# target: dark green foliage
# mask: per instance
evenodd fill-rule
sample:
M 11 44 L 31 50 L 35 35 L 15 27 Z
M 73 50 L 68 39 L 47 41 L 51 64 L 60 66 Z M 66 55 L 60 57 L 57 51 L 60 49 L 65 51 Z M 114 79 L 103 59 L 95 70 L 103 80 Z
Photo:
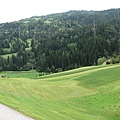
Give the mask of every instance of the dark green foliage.
M 117 60 L 112 59 L 112 63 L 120 62 L 117 58 L 120 53 L 120 9 L 110 9 L 112 10 L 102 11 L 70 11 L 66 13 L 55 14 L 44 16 L 37 17 L 33 17 L 15 22 L 0 24 L 0 55 L 3 55 L 17 53 L 16 55 L 12 55 L 5 59 L 0 57 L 1 64 L 0 62 L 0 70 L 24 70 L 37 69 L 38 71 L 50 73 L 53 72 L 57 72 L 75 68 L 83 66 L 96 65 L 98 59 L 104 57 L 108 59 L 115 55 Z
M 103 58 L 99 58 L 97 61 L 98 66 L 99 65 L 102 65 L 106 60 L 106 58 L 104 56 Z

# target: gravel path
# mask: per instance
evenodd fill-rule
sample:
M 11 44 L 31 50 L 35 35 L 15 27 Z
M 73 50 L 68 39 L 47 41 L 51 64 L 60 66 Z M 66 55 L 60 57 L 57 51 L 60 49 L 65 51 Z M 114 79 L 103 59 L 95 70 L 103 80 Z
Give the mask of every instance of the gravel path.
M 33 119 L 28 117 L 10 108 L 4 105 L 0 104 L 0 120 L 35 120 Z

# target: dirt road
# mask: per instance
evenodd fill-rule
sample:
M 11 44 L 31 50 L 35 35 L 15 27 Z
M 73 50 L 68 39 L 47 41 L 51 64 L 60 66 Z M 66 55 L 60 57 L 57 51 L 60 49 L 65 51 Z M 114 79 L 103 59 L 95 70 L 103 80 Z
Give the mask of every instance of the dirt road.
M 28 117 L 10 108 L 4 105 L 0 104 L 0 120 L 35 120 L 33 119 Z

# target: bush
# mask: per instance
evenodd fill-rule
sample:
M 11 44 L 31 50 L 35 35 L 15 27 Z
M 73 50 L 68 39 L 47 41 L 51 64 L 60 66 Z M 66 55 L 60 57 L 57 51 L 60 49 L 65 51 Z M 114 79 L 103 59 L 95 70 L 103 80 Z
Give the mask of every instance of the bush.
M 111 60 L 112 64 L 120 63 L 120 57 L 112 57 Z
M 62 72 L 63 71 L 62 68 L 59 68 L 55 70 L 56 74 L 58 72 Z
M 102 65 L 106 60 L 106 58 L 104 56 L 103 58 L 99 58 L 97 61 L 98 66 L 99 65 Z

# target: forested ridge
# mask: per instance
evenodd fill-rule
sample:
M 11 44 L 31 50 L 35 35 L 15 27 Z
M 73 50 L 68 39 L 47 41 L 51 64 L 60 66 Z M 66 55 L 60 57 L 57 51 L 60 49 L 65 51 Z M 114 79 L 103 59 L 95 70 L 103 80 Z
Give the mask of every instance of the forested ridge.
M 27 70 L 36 69 L 42 72 L 56 72 L 75 68 L 83 66 L 98 65 L 98 60 L 102 59 L 106 60 L 111 59 L 111 63 L 116 63 L 120 62 L 120 9 L 111 9 L 104 11 L 71 11 L 64 13 L 53 14 L 44 16 L 36 16 L 9 23 L 4 23 L 0 24 L 0 71 L 7 70 Z

